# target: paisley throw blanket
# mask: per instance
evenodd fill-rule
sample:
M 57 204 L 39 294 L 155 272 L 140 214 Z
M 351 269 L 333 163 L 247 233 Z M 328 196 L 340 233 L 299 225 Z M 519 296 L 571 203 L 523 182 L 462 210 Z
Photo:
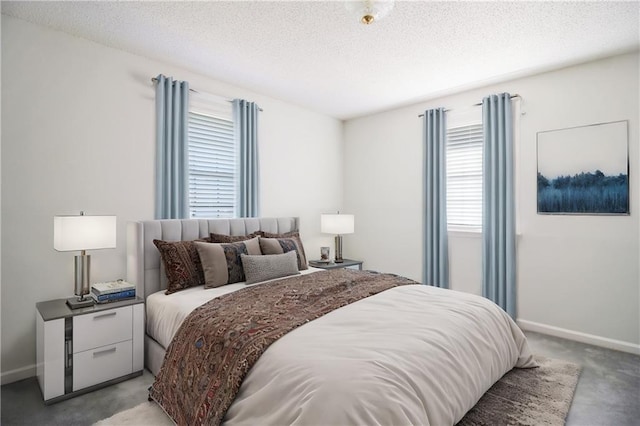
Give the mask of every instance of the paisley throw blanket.
M 344 269 L 339 269 L 292 277 L 246 288 L 212 300 L 197 308 L 185 319 L 168 349 L 163 366 L 150 390 L 150 395 L 178 425 L 219 424 L 235 397 L 245 376 L 265 350 L 276 340 L 295 328 L 348 304 L 397 286 L 419 283 L 412 280 L 394 275 Z

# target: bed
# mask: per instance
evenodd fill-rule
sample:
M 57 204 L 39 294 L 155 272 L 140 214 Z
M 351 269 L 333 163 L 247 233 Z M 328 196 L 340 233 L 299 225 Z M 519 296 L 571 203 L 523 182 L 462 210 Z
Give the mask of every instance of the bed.
M 286 234 L 299 230 L 297 217 L 276 218 L 160 220 L 129 223 L 128 228 L 127 276 L 146 301 L 145 365 L 157 378 L 150 393 L 177 424 L 455 424 L 497 380 L 514 367 L 527 368 L 536 366 L 525 337 L 512 320 L 492 302 L 478 296 L 421 285 L 403 277 L 364 271 L 320 271 L 309 268 L 298 275 L 248 286 L 241 282 L 213 288 L 192 287 L 167 295 L 163 291 L 167 284 L 160 257 L 153 240 L 188 241 L 206 238 L 211 233 L 230 235 L 249 235 L 259 231 L 275 234 Z M 302 318 L 278 338 L 266 341 L 263 351 L 255 355 L 254 340 L 238 343 L 238 355 L 247 358 L 224 364 L 218 359 L 192 361 L 189 353 L 202 342 L 193 317 L 202 317 L 209 321 L 203 328 L 219 327 L 222 320 L 216 314 L 227 319 L 230 307 L 239 306 L 236 310 L 249 311 L 261 300 L 265 312 L 304 288 L 309 305 L 303 310 L 313 311 L 311 320 Z M 327 312 L 315 312 L 326 292 L 333 294 L 336 286 L 348 293 L 345 297 L 354 302 L 335 308 L 327 307 Z M 242 369 L 239 373 L 216 379 L 210 378 L 211 364 L 228 373 L 229 365 Z M 379 286 L 377 291 L 362 290 L 362 297 L 353 295 L 358 285 Z M 237 387 L 229 397 L 227 388 Z M 262 328 L 254 326 L 246 335 Z

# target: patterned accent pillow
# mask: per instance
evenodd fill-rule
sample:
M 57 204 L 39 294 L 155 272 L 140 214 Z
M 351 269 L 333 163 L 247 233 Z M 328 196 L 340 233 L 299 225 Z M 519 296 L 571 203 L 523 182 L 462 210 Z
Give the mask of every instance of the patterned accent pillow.
M 270 238 L 293 238 L 297 240 L 298 245 L 300 249 L 301 255 L 304 260 L 304 266 L 301 270 L 309 268 L 306 261 L 306 256 L 304 248 L 302 241 L 300 237 L 299 231 L 292 231 L 280 234 L 275 234 L 267 232 L 257 231 L 262 233 L 261 237 Z
M 205 279 L 201 261 L 195 246 L 195 241 L 208 241 L 202 238 L 202 240 L 169 242 L 160 240 L 153 240 L 154 245 L 156 246 L 160 254 L 164 267 L 168 282 L 165 294 L 170 294 L 187 288 L 205 284 Z
M 210 242 L 215 243 L 231 243 L 244 241 L 258 236 L 262 236 L 262 231 L 257 231 L 248 235 L 238 236 L 225 235 L 223 234 L 210 233 Z
M 278 278 L 299 274 L 296 251 L 290 251 L 286 253 L 274 255 L 264 255 L 256 256 L 241 254 L 241 258 L 246 280 L 246 284 L 251 284 L 268 280 Z
M 298 262 L 298 270 L 306 270 L 308 267 L 303 247 L 299 237 L 283 238 L 266 238 L 260 237 L 259 240 L 260 246 L 262 253 L 266 255 L 286 253 L 290 251 L 296 251 Z
M 240 242 L 230 243 L 206 243 L 196 242 L 195 245 L 201 261 L 204 274 L 204 288 L 213 288 L 232 283 L 246 281 L 241 259 L 241 254 L 258 255 L 262 254 L 259 242 L 259 238 L 256 237 L 251 239 Z

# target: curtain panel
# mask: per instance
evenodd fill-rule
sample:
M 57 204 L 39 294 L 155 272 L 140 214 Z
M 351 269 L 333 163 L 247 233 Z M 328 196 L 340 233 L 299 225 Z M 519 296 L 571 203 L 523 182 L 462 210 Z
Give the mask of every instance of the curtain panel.
M 515 236 L 515 211 L 513 137 L 513 123 L 510 93 L 497 94 L 483 98 L 483 214 L 483 249 L 482 253 L 483 265 L 483 295 L 493 301 L 506 311 L 512 318 L 516 319 L 516 259 Z
M 443 108 L 424 111 L 424 189 L 425 196 L 424 203 L 424 284 L 445 288 L 449 288 L 448 242 L 446 204 L 446 137 L 445 112 Z
M 188 142 L 187 138 L 188 124 L 189 86 L 188 82 L 174 80 L 170 77 L 159 75 L 156 79 L 156 176 L 155 199 L 155 219 L 187 218 L 189 214 L 188 169 Z
M 260 213 L 259 200 L 259 167 L 258 144 L 258 122 L 259 108 L 255 103 L 239 99 L 233 100 L 234 117 L 234 121 L 236 128 L 236 136 L 239 156 L 238 181 L 238 198 L 237 209 L 238 217 L 258 217 Z

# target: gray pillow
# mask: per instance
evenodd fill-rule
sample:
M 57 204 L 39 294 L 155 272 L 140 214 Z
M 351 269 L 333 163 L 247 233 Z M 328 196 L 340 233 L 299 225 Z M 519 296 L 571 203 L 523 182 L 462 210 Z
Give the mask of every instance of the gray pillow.
M 298 259 L 295 251 L 291 251 L 283 254 L 267 255 L 251 255 L 241 254 L 242 263 L 246 280 L 246 284 L 250 284 L 268 280 L 278 278 L 299 274 L 298 269 Z

